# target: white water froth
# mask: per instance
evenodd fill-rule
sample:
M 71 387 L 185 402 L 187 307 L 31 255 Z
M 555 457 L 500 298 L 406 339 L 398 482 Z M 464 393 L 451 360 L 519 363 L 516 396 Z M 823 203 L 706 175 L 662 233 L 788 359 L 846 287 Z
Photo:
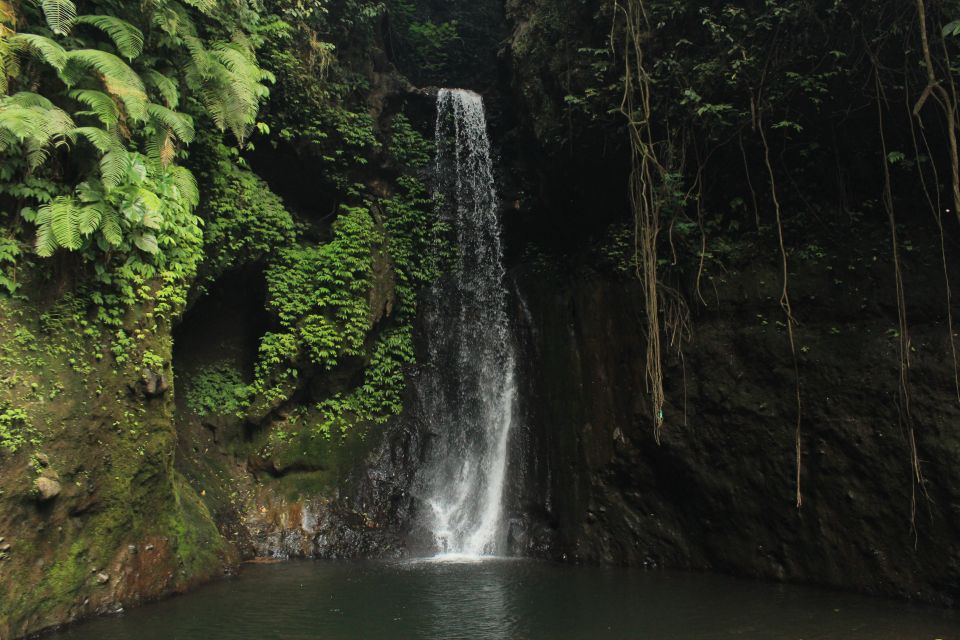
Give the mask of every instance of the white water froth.
M 431 510 L 429 525 L 442 558 L 463 562 L 465 558 L 494 556 L 504 550 L 505 540 L 502 506 L 508 463 L 508 444 L 515 413 L 515 353 L 509 330 L 496 191 L 482 97 L 469 91 L 443 89 L 438 93 L 436 129 L 437 151 L 437 198 L 456 235 L 457 249 L 451 276 L 435 284 L 425 313 L 430 364 L 419 386 L 421 407 L 435 437 L 423 473 L 424 493 Z

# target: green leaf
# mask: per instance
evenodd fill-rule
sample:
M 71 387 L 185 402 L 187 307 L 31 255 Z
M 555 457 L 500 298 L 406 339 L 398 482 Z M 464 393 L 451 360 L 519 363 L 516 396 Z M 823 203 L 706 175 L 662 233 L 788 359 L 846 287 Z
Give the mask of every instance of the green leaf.
M 77 10 L 75 4 L 70 0 L 42 0 L 41 5 L 49 27 L 55 34 L 62 35 L 68 34 L 77 15 Z
M 66 64 L 62 72 L 63 77 L 68 86 L 76 85 L 82 80 L 84 71 L 92 71 L 103 83 L 107 93 L 116 97 L 122 101 L 129 116 L 136 121 L 144 121 L 146 117 L 147 94 L 143 81 L 137 73 L 118 57 L 108 52 L 92 49 L 82 49 L 68 52 Z
M 117 17 L 105 15 L 83 15 L 75 19 L 75 24 L 85 24 L 98 28 L 107 34 L 113 41 L 120 53 L 129 60 L 133 60 L 143 52 L 144 38 L 142 31 L 128 22 Z
M 157 122 L 173 131 L 174 135 L 183 142 L 188 144 L 193 141 L 195 133 L 192 120 L 188 115 L 176 112 L 166 107 L 153 103 L 147 104 L 147 111 L 151 118 Z
M 67 61 L 67 53 L 65 49 L 52 39 L 37 34 L 19 33 L 8 38 L 11 45 L 15 50 L 25 50 L 35 55 L 58 71 L 63 69 Z
M 151 69 L 144 73 L 144 78 L 150 86 L 156 89 L 168 108 L 174 109 L 178 106 L 180 98 L 177 83 L 167 76 L 155 70 Z
M 94 90 L 76 90 L 69 93 L 70 97 L 88 107 L 90 111 L 80 112 L 76 115 L 91 115 L 97 117 L 104 126 L 109 129 L 117 125 L 119 121 L 120 110 L 113 98 L 109 95 L 103 92 Z
M 135 234 L 133 237 L 134 244 L 143 251 L 152 255 L 158 253 L 159 249 L 156 237 L 151 233 L 145 233 L 141 234 Z

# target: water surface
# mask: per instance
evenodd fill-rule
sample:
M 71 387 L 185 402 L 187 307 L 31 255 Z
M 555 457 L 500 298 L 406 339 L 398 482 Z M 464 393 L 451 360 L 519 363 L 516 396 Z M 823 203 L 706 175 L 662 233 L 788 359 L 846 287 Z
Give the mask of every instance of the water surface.
M 755 582 L 708 575 L 577 567 L 521 560 L 489 560 L 482 562 L 335 562 L 307 561 L 282 564 L 245 566 L 238 578 L 222 581 L 185 595 L 115 616 L 97 619 L 49 636 L 51 640 L 334 640 L 499 639 L 590 640 L 597 638 L 652 640 L 709 640 L 730 638 L 768 640 L 951 640 L 960 638 L 960 616 L 953 612 L 808 588 Z

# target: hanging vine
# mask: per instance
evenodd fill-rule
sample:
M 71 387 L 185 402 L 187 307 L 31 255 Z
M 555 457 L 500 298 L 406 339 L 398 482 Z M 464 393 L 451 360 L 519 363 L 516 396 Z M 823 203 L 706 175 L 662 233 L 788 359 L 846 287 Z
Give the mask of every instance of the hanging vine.
M 890 168 L 889 155 L 884 122 L 884 99 L 878 66 L 874 75 L 879 134 L 883 172 L 883 182 L 882 201 L 889 225 L 897 302 L 898 320 L 898 354 L 899 368 L 897 409 L 900 424 L 906 426 L 908 440 L 910 451 L 911 477 L 911 525 L 915 533 L 917 499 L 917 487 L 923 487 L 923 477 L 918 452 L 914 425 L 911 409 L 909 387 L 910 353 L 911 347 L 906 307 L 905 292 L 901 264 Z
M 797 509 L 802 506 L 801 474 L 802 470 L 802 401 L 798 358 L 795 335 L 796 321 L 793 312 L 789 291 L 789 269 L 788 256 L 785 245 L 782 218 L 782 209 L 775 176 L 770 156 L 770 150 L 762 114 L 758 110 L 757 124 L 764 153 L 764 161 L 770 183 L 771 195 L 773 201 L 782 269 L 782 286 L 780 304 L 785 316 L 795 382 L 795 397 L 796 419 L 794 434 L 795 468 L 795 496 Z
M 620 112 L 626 118 L 631 150 L 631 170 L 629 180 L 629 198 L 634 217 L 635 272 L 643 287 L 647 321 L 647 344 L 645 363 L 646 381 L 651 397 L 656 439 L 659 444 L 664 418 L 663 347 L 660 339 L 664 333 L 669 334 L 669 344 L 680 351 L 689 329 L 689 311 L 681 294 L 659 281 L 657 246 L 671 173 L 668 167 L 676 154 L 669 141 L 657 142 L 654 134 L 651 103 L 652 81 L 645 65 L 645 38 L 650 29 L 643 0 L 614 0 L 614 19 L 621 15 L 624 52 L 624 77 Z M 615 33 L 611 33 L 611 47 L 615 47 Z
M 946 124 L 949 152 L 951 164 L 951 180 L 954 211 L 960 218 L 960 154 L 957 137 L 958 114 L 956 86 L 952 80 L 948 81 L 949 91 L 938 78 L 929 41 L 926 6 L 924 0 L 916 0 L 918 18 L 921 40 L 921 51 L 927 76 L 927 84 L 914 106 L 913 113 L 917 118 L 932 95 L 940 107 Z M 946 57 L 946 47 L 944 51 Z

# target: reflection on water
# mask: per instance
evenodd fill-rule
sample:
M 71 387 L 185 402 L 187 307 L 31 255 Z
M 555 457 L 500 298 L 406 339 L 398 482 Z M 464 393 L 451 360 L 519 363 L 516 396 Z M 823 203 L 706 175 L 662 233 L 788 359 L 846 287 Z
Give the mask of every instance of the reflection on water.
M 442 561 L 370 562 L 303 562 L 245 567 L 240 578 L 214 584 L 187 595 L 135 610 L 118 617 L 101 618 L 50 636 L 52 640 L 302 640 L 511 639 L 590 640 L 597 638 L 652 640 L 709 640 L 730 638 L 768 640 L 923 640 L 960 638 L 960 617 L 957 613 L 812 589 L 703 575 L 562 566 L 523 560 L 493 560 L 480 563 L 448 557 Z

